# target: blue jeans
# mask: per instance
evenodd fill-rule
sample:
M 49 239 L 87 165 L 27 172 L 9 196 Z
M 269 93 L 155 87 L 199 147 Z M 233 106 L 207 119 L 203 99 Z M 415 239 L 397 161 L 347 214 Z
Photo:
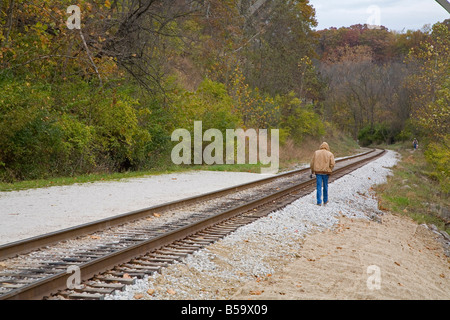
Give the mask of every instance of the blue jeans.
M 317 198 L 317 204 L 320 205 L 322 204 L 322 188 L 323 190 L 323 203 L 327 203 L 328 201 L 328 186 L 329 176 L 327 175 L 320 174 L 316 174 L 316 178 Z

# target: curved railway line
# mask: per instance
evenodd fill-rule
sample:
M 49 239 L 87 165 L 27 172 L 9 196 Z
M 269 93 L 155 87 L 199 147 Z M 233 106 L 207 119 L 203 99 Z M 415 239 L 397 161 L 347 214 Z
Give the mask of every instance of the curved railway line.
M 158 272 L 164 267 L 220 239 L 240 227 L 283 207 L 314 190 L 315 186 L 315 179 L 309 179 L 310 168 L 306 168 L 281 174 L 249 183 L 190 198 L 168 203 L 29 239 L 0 246 L 0 300 L 65 299 L 100 299 L 116 290 L 122 290 L 138 278 Z M 331 181 L 347 174 L 384 154 L 385 150 L 372 150 L 368 152 L 336 161 L 336 167 L 331 177 Z M 74 275 L 67 270 L 74 270 L 78 272 L 81 283 L 68 290 L 68 285 Z

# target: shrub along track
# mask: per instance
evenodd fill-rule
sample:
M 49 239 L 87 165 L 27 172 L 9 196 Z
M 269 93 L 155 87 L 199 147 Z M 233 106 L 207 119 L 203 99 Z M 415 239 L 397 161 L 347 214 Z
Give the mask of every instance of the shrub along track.
M 0 246 L 0 299 L 18 299 L 22 300 L 62 298 L 77 299 L 101 299 L 105 295 L 124 288 L 128 284 L 133 283 L 133 278 L 140 278 L 158 271 L 165 266 L 214 242 L 240 227 L 283 207 L 314 190 L 315 186 L 315 179 L 310 179 L 309 175 L 310 168 L 280 174 L 264 179 L 234 187 L 133 212 L 92 223 L 5 245 Z M 384 154 L 385 150 L 373 150 L 366 153 L 338 160 L 331 181 L 347 174 Z M 81 284 L 76 283 L 77 277 L 81 280 Z

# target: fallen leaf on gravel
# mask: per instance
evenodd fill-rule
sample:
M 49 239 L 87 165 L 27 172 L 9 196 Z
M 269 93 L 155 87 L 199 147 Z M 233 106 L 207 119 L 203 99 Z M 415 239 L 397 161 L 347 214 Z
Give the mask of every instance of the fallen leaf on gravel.
M 142 294 L 135 294 L 134 297 L 134 299 L 141 299 L 145 296 Z
M 341 247 L 336 247 L 336 249 L 340 250 L 344 249 Z
M 167 293 L 173 295 L 176 293 L 173 289 L 167 289 Z
M 259 291 L 257 290 L 253 291 L 253 290 L 249 292 L 251 296 L 252 295 L 261 295 L 263 291 Z
M 155 289 L 149 289 L 148 291 L 147 289 L 147 294 L 152 295 L 155 293 Z
M 161 215 L 157 213 L 154 213 L 153 216 L 156 217 L 161 217 Z
M 442 278 L 445 278 L 445 275 L 444 274 L 440 274 L 441 279 Z
M 401 265 L 397 262 L 393 262 L 398 266 L 399 266 Z

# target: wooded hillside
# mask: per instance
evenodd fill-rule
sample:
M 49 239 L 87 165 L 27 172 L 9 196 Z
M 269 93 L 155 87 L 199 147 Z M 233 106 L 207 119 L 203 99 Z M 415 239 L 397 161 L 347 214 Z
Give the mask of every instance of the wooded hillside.
M 9 181 L 104 171 L 140 170 L 154 167 L 169 159 L 172 146 L 171 133 L 178 128 L 193 129 L 194 121 L 203 121 L 203 129 L 252 128 L 280 128 L 283 142 L 290 140 L 299 145 L 307 137 L 324 137 L 331 129 L 345 132 L 364 144 L 390 142 L 417 137 L 428 142 L 429 158 L 448 183 L 449 167 L 449 20 L 429 28 L 398 33 L 385 29 L 371 29 L 364 25 L 316 31 L 315 11 L 308 1 L 202 0 L 89 0 L 77 0 L 81 13 L 81 29 L 68 29 L 66 22 L 70 15 L 66 9 L 74 3 L 64 0 L 2 0 L 0 11 L 0 180 Z

